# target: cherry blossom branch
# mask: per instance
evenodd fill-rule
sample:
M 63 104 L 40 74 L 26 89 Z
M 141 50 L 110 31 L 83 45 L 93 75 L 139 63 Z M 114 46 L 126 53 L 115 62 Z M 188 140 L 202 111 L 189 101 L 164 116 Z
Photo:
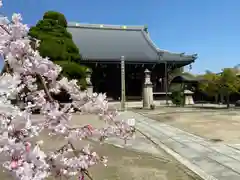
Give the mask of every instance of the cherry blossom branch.
M 49 99 L 50 102 L 53 102 L 54 101 L 49 91 L 43 78 L 40 74 L 37 74 L 38 79 L 39 79 L 43 86 L 43 87 L 48 99 Z M 7 62 L 5 60 L 3 68 L 1 72 L 1 75 L 5 72 L 11 73 L 9 71 L 9 66 Z M 8 35 L 12 35 L 11 34 L 7 29 L 7 28 L 0 24 L 0 26 Z M 34 44 L 34 50 L 36 50 L 35 43 L 36 45 L 36 42 L 32 40 L 32 41 Z
M 45 82 L 45 81 L 41 75 L 37 74 L 37 77 L 40 81 L 43 86 L 44 91 L 47 97 L 50 102 L 53 102 L 54 100 L 51 95 L 49 91 Z
M 89 147 L 85 147 L 79 152 L 70 141 L 54 154 L 47 156 L 40 148 L 38 142 L 33 148 L 31 144 L 33 137 L 38 136 L 43 129 L 52 130 L 52 133 L 62 136 L 69 139 L 89 139 L 100 136 L 100 140 L 104 140 L 106 137 L 115 136 L 122 138 L 126 141 L 128 137 L 133 136 L 134 128 L 125 121 L 115 121 L 116 113 L 112 112 L 108 108 L 105 94 L 101 94 L 89 96 L 85 93 L 82 93 L 74 80 L 69 81 L 65 78 L 57 80 L 61 70 L 60 67 L 52 62 L 47 58 L 42 58 L 36 48 L 36 42 L 27 36 L 28 28 L 21 23 L 21 16 L 15 13 L 12 17 L 12 23 L 2 25 L 2 29 L 8 33 L 0 33 L 0 50 L 5 60 L 6 65 L 13 74 L 4 73 L 0 84 L 5 86 L 4 96 L 0 96 L 3 100 L 1 105 L 13 109 L 6 112 L 7 115 L 11 113 L 12 117 L 9 123 L 8 116 L 0 118 L 0 130 L 2 134 L 0 134 L 0 141 L 3 146 L 0 151 L 6 153 L 9 160 L 3 163 L 5 168 L 15 173 L 17 179 L 27 179 L 31 180 L 36 179 L 42 180 L 49 176 L 50 171 L 56 171 L 57 177 L 76 176 L 79 172 L 82 178 L 85 176 L 92 180 L 93 179 L 88 170 L 88 168 L 100 162 L 106 164 L 106 158 L 97 156 L 97 153 L 90 151 Z M 73 127 L 68 126 L 68 122 L 70 121 L 73 107 L 77 108 L 82 112 L 88 112 L 102 116 L 109 127 L 91 130 L 91 126 Z M 65 88 L 70 95 L 73 101 L 70 106 L 66 105 L 62 107 L 59 103 L 53 100 L 50 92 L 59 92 L 60 88 Z M 22 110 L 6 102 L 11 98 L 15 98 L 18 96 L 25 101 L 26 108 Z M 43 123 L 36 121 L 36 125 L 32 125 L 33 121 L 31 114 L 34 108 L 39 108 L 44 121 Z M 72 150 L 74 157 L 66 157 L 67 150 Z M 24 119 L 24 128 L 18 121 L 20 117 Z M 43 87 L 39 91 L 38 80 Z
M 68 143 L 62 146 L 62 147 L 55 151 L 56 153 L 60 153 L 64 151 L 64 149 L 68 148 L 69 144 L 71 148 L 73 151 L 73 155 L 74 153 L 75 157 L 79 157 L 78 156 L 80 152 L 80 151 L 79 151 L 76 149 L 71 141 L 68 141 Z M 81 173 L 85 174 L 90 180 L 94 180 L 93 179 L 88 170 L 86 169 L 81 169 Z M 85 153 L 81 151 L 81 152 L 85 155 L 89 155 Z
M 94 180 L 93 179 L 88 170 L 84 169 L 81 169 L 81 172 L 87 176 L 90 180 Z M 72 143 L 73 142 L 68 141 L 68 143 L 71 147 L 73 150 L 74 155 L 77 157 L 78 155 L 77 151 L 76 150 L 76 149 Z

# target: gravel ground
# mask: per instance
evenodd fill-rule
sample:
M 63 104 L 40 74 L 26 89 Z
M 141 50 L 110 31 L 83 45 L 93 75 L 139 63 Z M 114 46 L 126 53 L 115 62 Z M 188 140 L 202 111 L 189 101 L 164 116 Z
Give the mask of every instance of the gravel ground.
M 91 142 L 81 141 L 80 143 L 76 141 L 74 145 L 77 147 L 80 147 L 88 143 L 92 146 L 95 151 L 102 155 L 108 156 L 108 166 L 106 167 L 100 164 L 91 168 L 90 171 L 95 180 L 201 180 L 199 178 L 176 161 L 160 149 L 159 148 L 160 154 L 159 156 L 155 156 L 151 154 L 147 153 L 138 152 L 122 148 L 119 148 L 109 144 L 100 145 L 99 143 L 95 142 Z M 57 137 L 49 137 L 46 132 L 43 132 L 39 138 L 44 140 L 43 148 L 47 151 L 54 149 L 57 147 L 59 147 L 65 143 L 63 138 Z M 103 125 L 103 124 L 100 120 L 99 122 L 95 116 L 85 115 L 84 116 L 74 115 L 72 124 L 77 125 L 89 123 L 96 127 Z M 0 172 L 0 176 L 1 180 L 6 180 L 13 179 L 12 177 L 4 173 Z

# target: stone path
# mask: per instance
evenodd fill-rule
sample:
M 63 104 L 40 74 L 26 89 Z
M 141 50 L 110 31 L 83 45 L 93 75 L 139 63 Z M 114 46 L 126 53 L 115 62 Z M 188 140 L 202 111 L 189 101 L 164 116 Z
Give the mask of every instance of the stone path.
M 142 115 L 134 112 L 129 111 L 127 112 L 122 112 L 118 118 L 124 118 L 122 119 L 132 118 L 136 118 L 136 128 L 143 132 L 153 140 L 161 148 L 171 155 L 194 172 L 204 179 L 215 180 L 240 180 L 240 145 L 231 145 L 214 143 L 197 136 L 173 127 L 156 121 Z

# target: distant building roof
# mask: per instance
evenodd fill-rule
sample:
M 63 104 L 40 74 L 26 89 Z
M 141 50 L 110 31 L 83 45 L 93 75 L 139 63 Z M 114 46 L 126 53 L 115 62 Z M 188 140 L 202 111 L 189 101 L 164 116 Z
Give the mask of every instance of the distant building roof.
M 191 55 L 184 55 L 184 53 L 174 53 L 162 50 L 157 47 L 150 38 L 146 26 L 130 26 L 112 25 L 90 24 L 68 23 L 68 31 L 72 34 L 74 42 L 75 42 L 79 49 L 83 59 L 91 61 L 119 61 L 121 56 L 125 56 L 125 61 L 138 62 L 155 62 L 172 61 L 185 62 L 188 64 L 192 62 L 197 58 L 197 54 Z
M 187 73 L 184 73 L 180 74 L 176 76 L 172 79 L 171 83 L 195 83 L 203 81 L 204 79 L 200 77 L 192 75 L 192 74 Z

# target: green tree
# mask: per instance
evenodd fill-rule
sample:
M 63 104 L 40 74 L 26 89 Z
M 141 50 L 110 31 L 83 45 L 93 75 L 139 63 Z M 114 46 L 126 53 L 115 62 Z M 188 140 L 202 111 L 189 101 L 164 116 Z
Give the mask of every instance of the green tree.
M 224 68 L 220 76 L 219 83 L 219 89 L 221 94 L 226 98 L 227 105 L 228 109 L 230 107 L 230 103 L 229 98 L 232 93 L 239 93 L 240 87 L 240 80 L 235 69 L 231 68 Z
M 81 56 L 80 55 L 79 50 L 72 40 L 72 36 L 67 30 L 67 22 L 65 17 L 62 13 L 51 11 L 49 11 L 44 14 L 43 19 L 39 20 L 35 26 L 31 27 L 29 34 L 32 37 L 40 40 L 40 44 L 39 49 L 40 55 L 44 57 L 49 57 L 51 61 L 61 65 L 63 69 L 63 75 L 67 75 L 68 78 L 72 79 L 76 79 L 84 83 L 85 71 L 86 68 L 80 65 Z
M 67 22 L 63 14 L 57 12 L 51 11 L 47 11 L 44 15 L 42 20 L 39 20 L 36 26 L 31 27 L 29 33 L 30 36 L 35 38 L 41 40 L 40 44 L 39 49 L 41 56 L 45 57 L 49 57 L 52 61 L 66 61 L 66 60 L 70 61 L 79 62 L 81 58 L 80 55 L 79 50 L 72 40 L 72 36 L 67 30 Z
M 199 90 L 211 97 L 214 97 L 216 102 L 218 101 L 218 97 L 220 92 L 219 89 L 220 91 L 220 86 L 219 81 L 220 83 L 219 79 L 220 81 L 220 75 L 213 73 L 209 71 L 205 71 L 207 72 L 203 75 L 198 77 L 201 79 L 202 79 L 199 84 L 199 87 L 198 85 Z

